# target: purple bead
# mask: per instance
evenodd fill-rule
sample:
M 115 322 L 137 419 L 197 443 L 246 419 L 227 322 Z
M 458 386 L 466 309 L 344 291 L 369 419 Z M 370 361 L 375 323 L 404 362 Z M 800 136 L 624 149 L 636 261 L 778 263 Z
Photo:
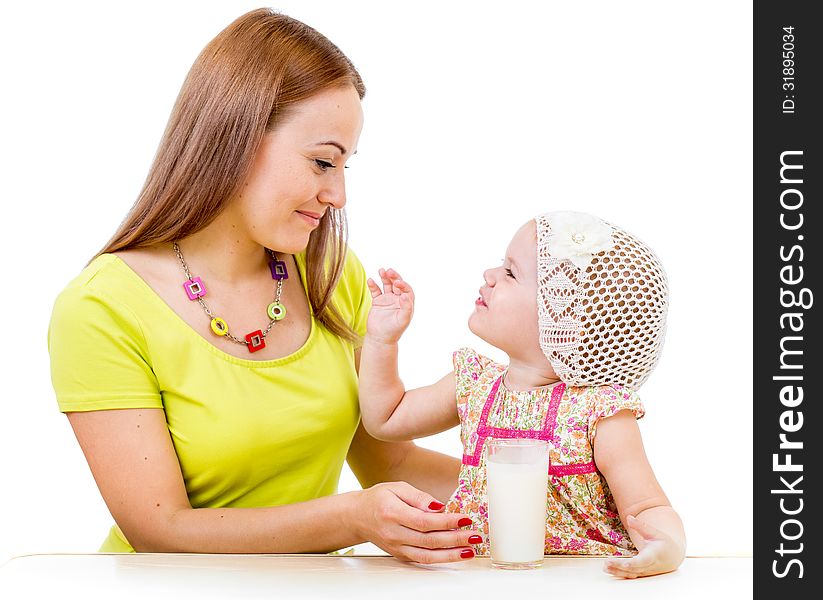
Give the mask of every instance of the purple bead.
M 183 286 L 190 300 L 196 300 L 206 294 L 206 289 L 199 277 L 194 277 L 190 280 L 184 282 Z
M 280 260 L 275 259 L 269 262 L 271 273 L 274 280 L 288 279 L 288 274 L 285 262 Z

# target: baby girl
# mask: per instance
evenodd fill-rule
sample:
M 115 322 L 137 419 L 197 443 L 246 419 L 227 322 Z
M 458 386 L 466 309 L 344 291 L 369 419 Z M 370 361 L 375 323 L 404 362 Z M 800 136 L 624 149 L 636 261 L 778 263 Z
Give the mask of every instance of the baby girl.
M 474 548 L 477 555 L 488 554 L 485 446 L 491 435 L 504 431 L 506 437 L 538 437 L 551 443 L 544 554 L 590 554 L 615 556 L 606 561 L 604 569 L 615 576 L 631 578 L 670 572 L 679 566 L 685 556 L 685 535 L 681 521 L 658 483 L 647 458 L 636 421 L 645 411 L 635 391 L 645 382 L 656 365 L 664 339 L 668 300 L 667 280 L 657 257 L 644 243 L 622 229 L 588 214 L 556 211 L 535 217 L 515 232 L 502 265 L 488 270 L 468 323 L 471 332 L 508 355 L 508 365 L 499 364 L 466 347 L 453 352 L 454 370 L 432 385 L 406 391 L 397 371 L 397 342 L 411 321 L 415 299 L 412 288 L 395 270 L 380 270 L 382 289 L 372 280 L 368 281 L 373 300 L 359 366 L 362 424 L 377 439 L 400 441 L 426 437 L 460 424 L 463 456 L 458 486 L 444 509 L 469 515 L 484 538 Z

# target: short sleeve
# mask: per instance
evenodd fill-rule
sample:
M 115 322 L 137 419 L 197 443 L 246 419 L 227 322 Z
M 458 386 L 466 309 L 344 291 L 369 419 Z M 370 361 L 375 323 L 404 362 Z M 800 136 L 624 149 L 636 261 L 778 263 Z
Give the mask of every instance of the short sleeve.
M 456 399 L 458 404 L 462 404 L 466 402 L 470 394 L 480 375 L 492 360 L 479 354 L 471 348 L 465 347 L 459 349 L 453 353 L 453 361 L 456 391 Z
M 51 366 L 51 377 L 59 408 L 63 412 L 134 408 L 163 408 L 163 403 L 158 384 L 148 360 L 148 352 L 139 322 L 129 309 L 86 284 L 78 284 L 66 288 L 55 301 L 48 332 L 48 344 Z
M 587 390 L 590 395 L 590 413 L 588 421 L 588 434 L 589 442 L 593 445 L 599 420 L 612 416 L 622 410 L 630 410 L 634 415 L 636 419 L 642 418 L 646 412 L 637 393 L 621 385 L 601 386 L 591 388 Z
M 368 288 L 366 272 L 362 264 L 354 253 L 349 249 L 347 253 L 347 261 L 346 268 L 349 272 L 347 278 L 350 284 L 353 311 L 353 315 L 351 325 L 353 329 L 361 338 L 365 336 L 367 328 L 367 321 L 372 301 L 370 292 Z
M 362 339 L 365 335 L 368 317 L 371 305 L 371 295 L 368 289 L 366 272 L 362 264 L 351 248 L 347 247 L 342 271 L 334 290 L 332 297 L 332 304 L 345 323 L 361 338 L 353 347 L 357 348 L 362 344 Z M 301 253 L 300 257 L 303 266 L 305 266 L 305 253 Z

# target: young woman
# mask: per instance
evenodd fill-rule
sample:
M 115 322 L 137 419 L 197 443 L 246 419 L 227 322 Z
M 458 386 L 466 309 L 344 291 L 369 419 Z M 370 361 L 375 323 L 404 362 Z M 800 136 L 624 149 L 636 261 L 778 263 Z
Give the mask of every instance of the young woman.
M 466 515 L 443 513 L 443 502 L 456 486 L 459 461 L 406 443 L 377 442 L 359 426 L 357 369 L 371 299 L 363 268 L 346 244 L 344 164 L 356 150 L 363 119 L 360 102 L 366 90 L 358 73 L 343 53 L 316 30 L 284 15 L 260 8 L 240 17 L 208 44 L 196 60 L 182 88 L 139 199 L 111 240 L 56 300 L 49 332 L 52 377 L 60 410 L 66 413 L 115 523 L 101 551 L 256 553 L 326 552 L 368 540 L 401 559 L 430 563 L 471 558 L 470 538 L 477 535 Z M 366 490 L 336 495 L 337 482 L 345 459 Z

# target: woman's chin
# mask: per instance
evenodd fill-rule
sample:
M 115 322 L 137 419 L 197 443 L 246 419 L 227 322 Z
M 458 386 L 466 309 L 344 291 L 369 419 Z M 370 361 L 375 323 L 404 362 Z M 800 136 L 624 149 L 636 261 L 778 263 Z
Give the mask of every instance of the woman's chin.
M 284 240 L 278 240 L 275 245 L 263 244 L 278 253 L 295 255 L 304 252 L 308 246 L 309 238 L 308 235 L 303 238 L 296 236 L 295 238 Z

